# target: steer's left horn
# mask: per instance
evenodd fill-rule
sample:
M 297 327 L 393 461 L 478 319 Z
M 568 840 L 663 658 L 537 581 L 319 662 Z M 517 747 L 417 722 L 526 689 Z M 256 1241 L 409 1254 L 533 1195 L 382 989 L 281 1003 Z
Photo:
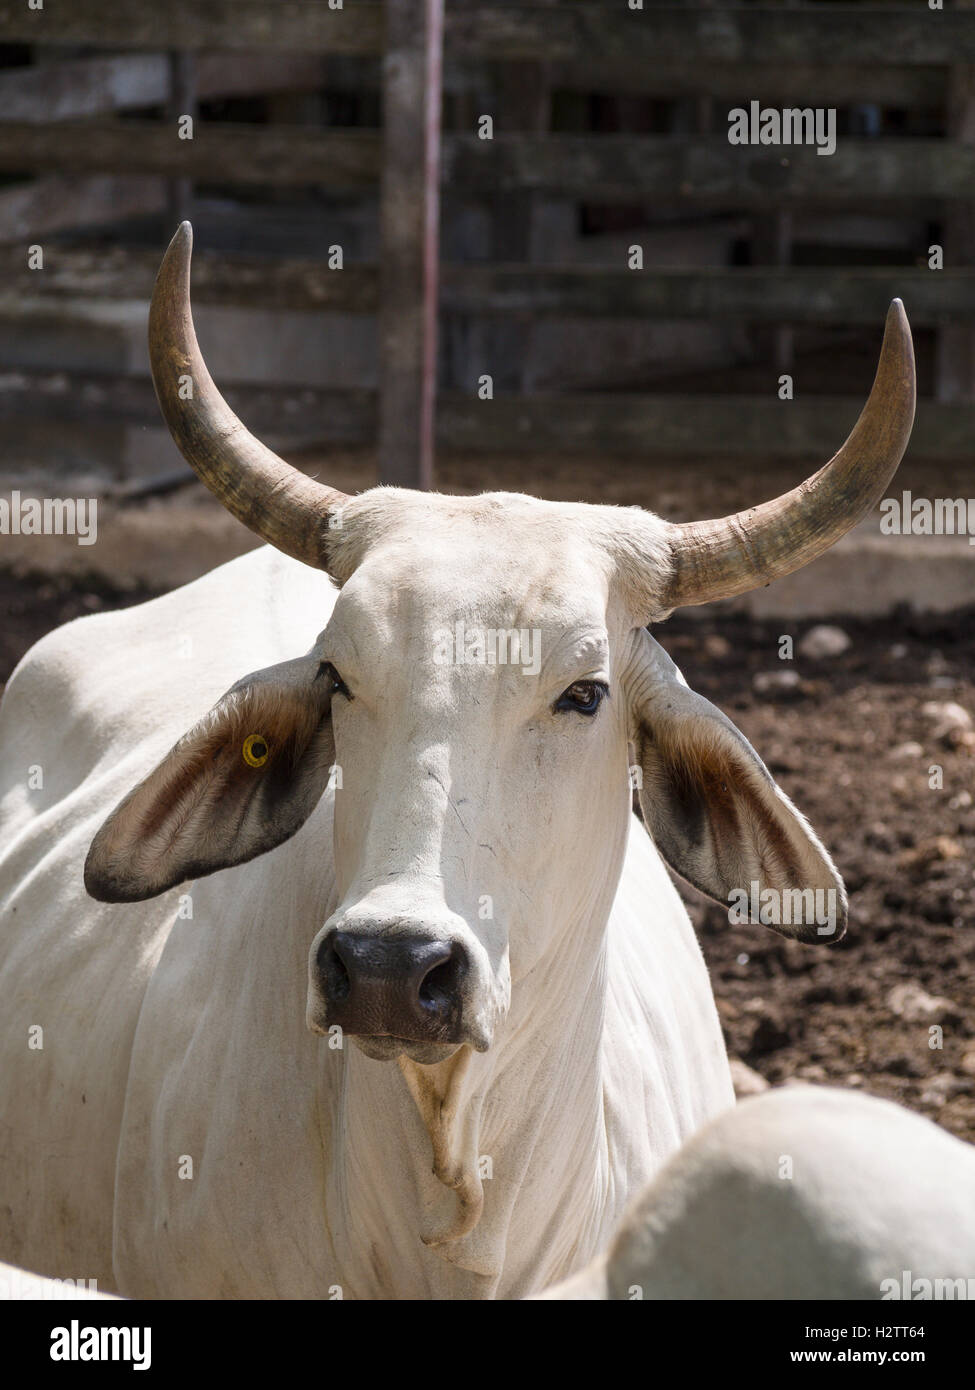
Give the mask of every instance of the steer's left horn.
M 268 449 L 245 428 L 215 387 L 199 349 L 190 308 L 190 267 L 192 251 L 192 227 L 183 221 L 168 248 L 157 277 L 149 315 L 149 351 L 154 384 L 163 416 L 183 456 L 209 489 L 232 514 L 274 547 L 314 567 L 323 567 L 329 514 L 347 500 L 346 495 L 312 480 Z
M 895 299 L 889 309 L 878 368 L 869 399 L 843 447 L 824 467 L 793 490 L 752 509 L 719 519 L 672 525 L 670 538 L 672 577 L 661 606 L 670 609 L 738 595 L 793 572 L 817 558 L 861 520 L 881 498 L 902 457 L 910 436 L 915 410 L 915 368 L 910 328 L 901 299 Z

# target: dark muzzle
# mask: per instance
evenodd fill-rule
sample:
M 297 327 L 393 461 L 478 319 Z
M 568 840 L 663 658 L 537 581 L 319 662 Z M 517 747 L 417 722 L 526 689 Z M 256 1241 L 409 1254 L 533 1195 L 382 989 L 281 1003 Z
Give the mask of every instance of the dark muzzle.
M 461 1030 L 462 987 L 469 968 L 465 949 L 460 943 L 419 933 L 384 936 L 379 928 L 368 932 L 336 930 L 326 935 L 318 950 L 316 960 L 329 1025 L 339 1025 L 347 1034 L 368 1037 L 388 1037 L 420 1042 L 455 1043 L 463 1041 Z

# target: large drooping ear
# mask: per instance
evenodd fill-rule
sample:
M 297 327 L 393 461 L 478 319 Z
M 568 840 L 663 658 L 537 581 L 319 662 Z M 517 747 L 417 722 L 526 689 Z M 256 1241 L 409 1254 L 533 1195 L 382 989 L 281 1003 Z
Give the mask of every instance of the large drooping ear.
M 627 678 L 632 726 L 642 784 L 638 793 L 645 822 L 661 855 L 676 872 L 703 893 L 728 907 L 731 922 L 758 922 L 799 940 L 826 943 L 840 939 L 846 929 L 847 901 L 841 877 L 808 823 L 778 786 L 748 741 L 720 710 L 688 688 L 678 668 L 649 634 L 641 629 Z
M 250 860 L 282 843 L 298 830 L 314 809 L 327 783 L 335 752 L 329 709 L 334 688 L 329 667 L 312 654 L 253 673 L 240 681 L 180 740 L 158 766 L 116 808 L 94 837 L 84 868 L 85 886 L 91 897 L 108 902 L 131 902 L 153 897 L 186 880 Z

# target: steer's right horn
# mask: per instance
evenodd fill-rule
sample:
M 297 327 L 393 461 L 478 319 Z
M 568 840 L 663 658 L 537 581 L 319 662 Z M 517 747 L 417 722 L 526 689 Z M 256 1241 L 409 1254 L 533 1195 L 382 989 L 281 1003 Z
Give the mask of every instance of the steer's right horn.
M 268 449 L 246 429 L 219 393 L 207 369 L 196 338 L 190 303 L 191 224 L 184 221 L 174 236 L 161 265 L 154 288 L 149 318 L 149 352 L 154 384 L 163 415 L 181 453 L 207 487 L 232 514 L 277 549 L 312 566 L 324 568 L 328 515 L 348 499 L 345 494 L 313 481 Z

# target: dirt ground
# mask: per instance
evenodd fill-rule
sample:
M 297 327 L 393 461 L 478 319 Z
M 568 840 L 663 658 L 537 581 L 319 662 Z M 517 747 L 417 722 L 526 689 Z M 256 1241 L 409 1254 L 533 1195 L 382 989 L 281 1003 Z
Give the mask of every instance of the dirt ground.
M 846 938 L 832 946 L 801 946 L 759 926 L 729 926 L 726 913 L 688 890 L 686 895 L 712 975 L 729 1049 L 774 1084 L 793 1078 L 852 1086 L 907 1104 L 967 1139 L 975 1135 L 975 732 L 946 725 L 945 704 L 975 714 L 975 609 L 933 619 L 905 614 L 884 622 L 840 622 L 852 643 L 840 658 L 779 660 L 778 643 L 784 633 L 800 639 L 812 624 L 795 627 L 740 618 L 698 621 L 678 616 L 656 632 L 693 687 L 723 708 L 749 738 L 785 791 L 812 822 L 844 876 L 851 903 Z M 763 687 L 787 673 L 799 677 L 794 685 Z M 931 768 L 942 768 L 941 789 L 932 788 Z
M 955 703 L 975 717 L 975 608 L 942 618 L 903 614 L 882 622 L 839 621 L 852 642 L 839 658 L 779 660 L 779 638 L 790 634 L 798 643 L 811 624 L 793 626 L 719 614 L 678 616 L 656 631 L 693 687 L 724 709 L 752 742 L 790 797 L 807 814 L 843 872 L 850 896 L 850 930 L 835 946 L 800 946 L 758 926 L 729 926 L 726 911 L 685 890 L 710 968 L 730 1051 L 775 1085 L 789 1080 L 838 1083 L 898 1100 L 975 1141 L 975 732 L 931 707 Z M 0 683 L 29 645 L 47 630 L 82 613 L 130 604 L 150 595 L 143 591 L 0 572 Z M 941 789 L 930 787 L 932 765 L 943 768 Z

